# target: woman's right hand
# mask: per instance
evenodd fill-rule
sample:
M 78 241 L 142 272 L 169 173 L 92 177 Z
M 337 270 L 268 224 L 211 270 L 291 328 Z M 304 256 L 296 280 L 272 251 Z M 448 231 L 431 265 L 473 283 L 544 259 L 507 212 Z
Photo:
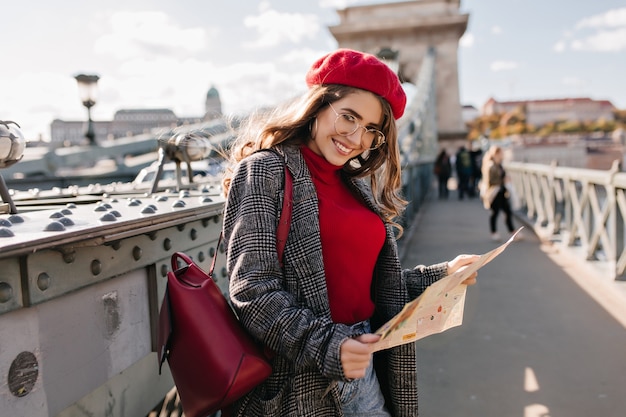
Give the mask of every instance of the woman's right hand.
M 348 339 L 343 342 L 340 347 L 340 355 L 341 363 L 345 377 L 349 379 L 356 379 L 364 377 L 372 359 L 372 344 L 376 342 L 380 339 L 380 335 L 370 334 L 364 334 L 357 337 Z

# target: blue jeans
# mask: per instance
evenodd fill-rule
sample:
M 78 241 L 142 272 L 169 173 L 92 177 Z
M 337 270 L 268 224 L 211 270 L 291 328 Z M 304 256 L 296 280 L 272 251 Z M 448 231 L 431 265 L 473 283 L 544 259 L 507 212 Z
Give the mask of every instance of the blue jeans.
M 373 365 L 372 361 L 367 369 L 365 377 L 348 382 L 338 381 L 338 386 L 343 412 L 346 417 L 358 416 L 365 417 L 391 417 L 384 405 L 384 398 L 380 389 L 379 383 Z M 365 322 L 359 325 L 363 326 L 363 333 L 367 333 L 371 332 L 369 322 Z

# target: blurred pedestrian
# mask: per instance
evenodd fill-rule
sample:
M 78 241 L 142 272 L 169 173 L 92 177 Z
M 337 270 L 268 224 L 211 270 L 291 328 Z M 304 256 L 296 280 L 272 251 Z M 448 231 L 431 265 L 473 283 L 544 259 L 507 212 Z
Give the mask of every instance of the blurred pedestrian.
M 471 157 L 469 152 L 464 145 L 460 146 L 456 155 L 455 166 L 457 175 L 458 185 L 458 199 L 463 200 L 466 194 L 469 198 L 469 190 L 470 178 L 472 174 L 472 168 Z
M 441 199 L 447 199 L 449 194 L 448 182 L 451 176 L 452 172 L 452 167 L 451 163 L 450 158 L 445 149 L 442 149 L 438 155 L 435 161 L 433 170 L 437 178 L 438 184 L 438 197 Z
M 503 152 L 500 146 L 495 145 L 490 147 L 483 159 L 482 170 L 481 198 L 483 199 L 484 206 L 491 211 L 489 221 L 491 236 L 494 241 L 500 241 L 500 236 L 497 231 L 497 219 L 501 210 L 504 214 L 505 224 L 509 233 L 513 233 L 514 231 L 510 201 L 510 195 L 507 186 L 508 178 L 502 164 L 503 160 Z

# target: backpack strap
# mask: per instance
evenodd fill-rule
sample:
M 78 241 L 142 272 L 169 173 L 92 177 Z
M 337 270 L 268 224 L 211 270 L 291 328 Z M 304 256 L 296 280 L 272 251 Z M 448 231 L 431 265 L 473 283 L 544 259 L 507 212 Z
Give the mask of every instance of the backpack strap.
M 283 267 L 283 254 L 290 227 L 293 201 L 293 180 L 291 174 L 285 163 L 284 169 L 285 167 L 284 192 L 283 205 L 277 229 L 277 249 L 278 257 L 281 268 Z
M 275 153 L 280 156 L 284 166 L 284 170 L 285 174 L 284 179 L 284 189 L 283 204 L 277 228 L 276 236 L 277 240 L 276 244 L 279 263 L 281 268 L 283 268 L 283 255 L 290 227 L 291 222 L 293 199 L 293 178 L 291 173 L 287 167 L 284 159 L 282 155 L 272 149 L 266 149 Z M 212 277 L 217 257 L 219 250 L 218 250 L 223 238 L 223 232 L 220 232 L 218 240 L 209 273 Z

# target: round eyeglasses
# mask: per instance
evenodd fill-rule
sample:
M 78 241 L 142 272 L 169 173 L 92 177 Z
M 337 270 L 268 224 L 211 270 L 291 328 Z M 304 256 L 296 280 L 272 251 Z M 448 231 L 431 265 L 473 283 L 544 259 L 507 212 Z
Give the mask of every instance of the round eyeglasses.
M 365 127 L 358 123 L 357 118 L 353 115 L 349 113 L 338 113 L 329 102 L 329 107 L 332 109 L 336 116 L 334 126 L 337 134 L 344 136 L 348 136 L 354 134 L 361 127 L 364 131 L 361 137 L 361 141 L 370 142 L 371 144 L 369 148 L 371 150 L 377 149 L 385 143 L 385 136 L 380 130 Z

